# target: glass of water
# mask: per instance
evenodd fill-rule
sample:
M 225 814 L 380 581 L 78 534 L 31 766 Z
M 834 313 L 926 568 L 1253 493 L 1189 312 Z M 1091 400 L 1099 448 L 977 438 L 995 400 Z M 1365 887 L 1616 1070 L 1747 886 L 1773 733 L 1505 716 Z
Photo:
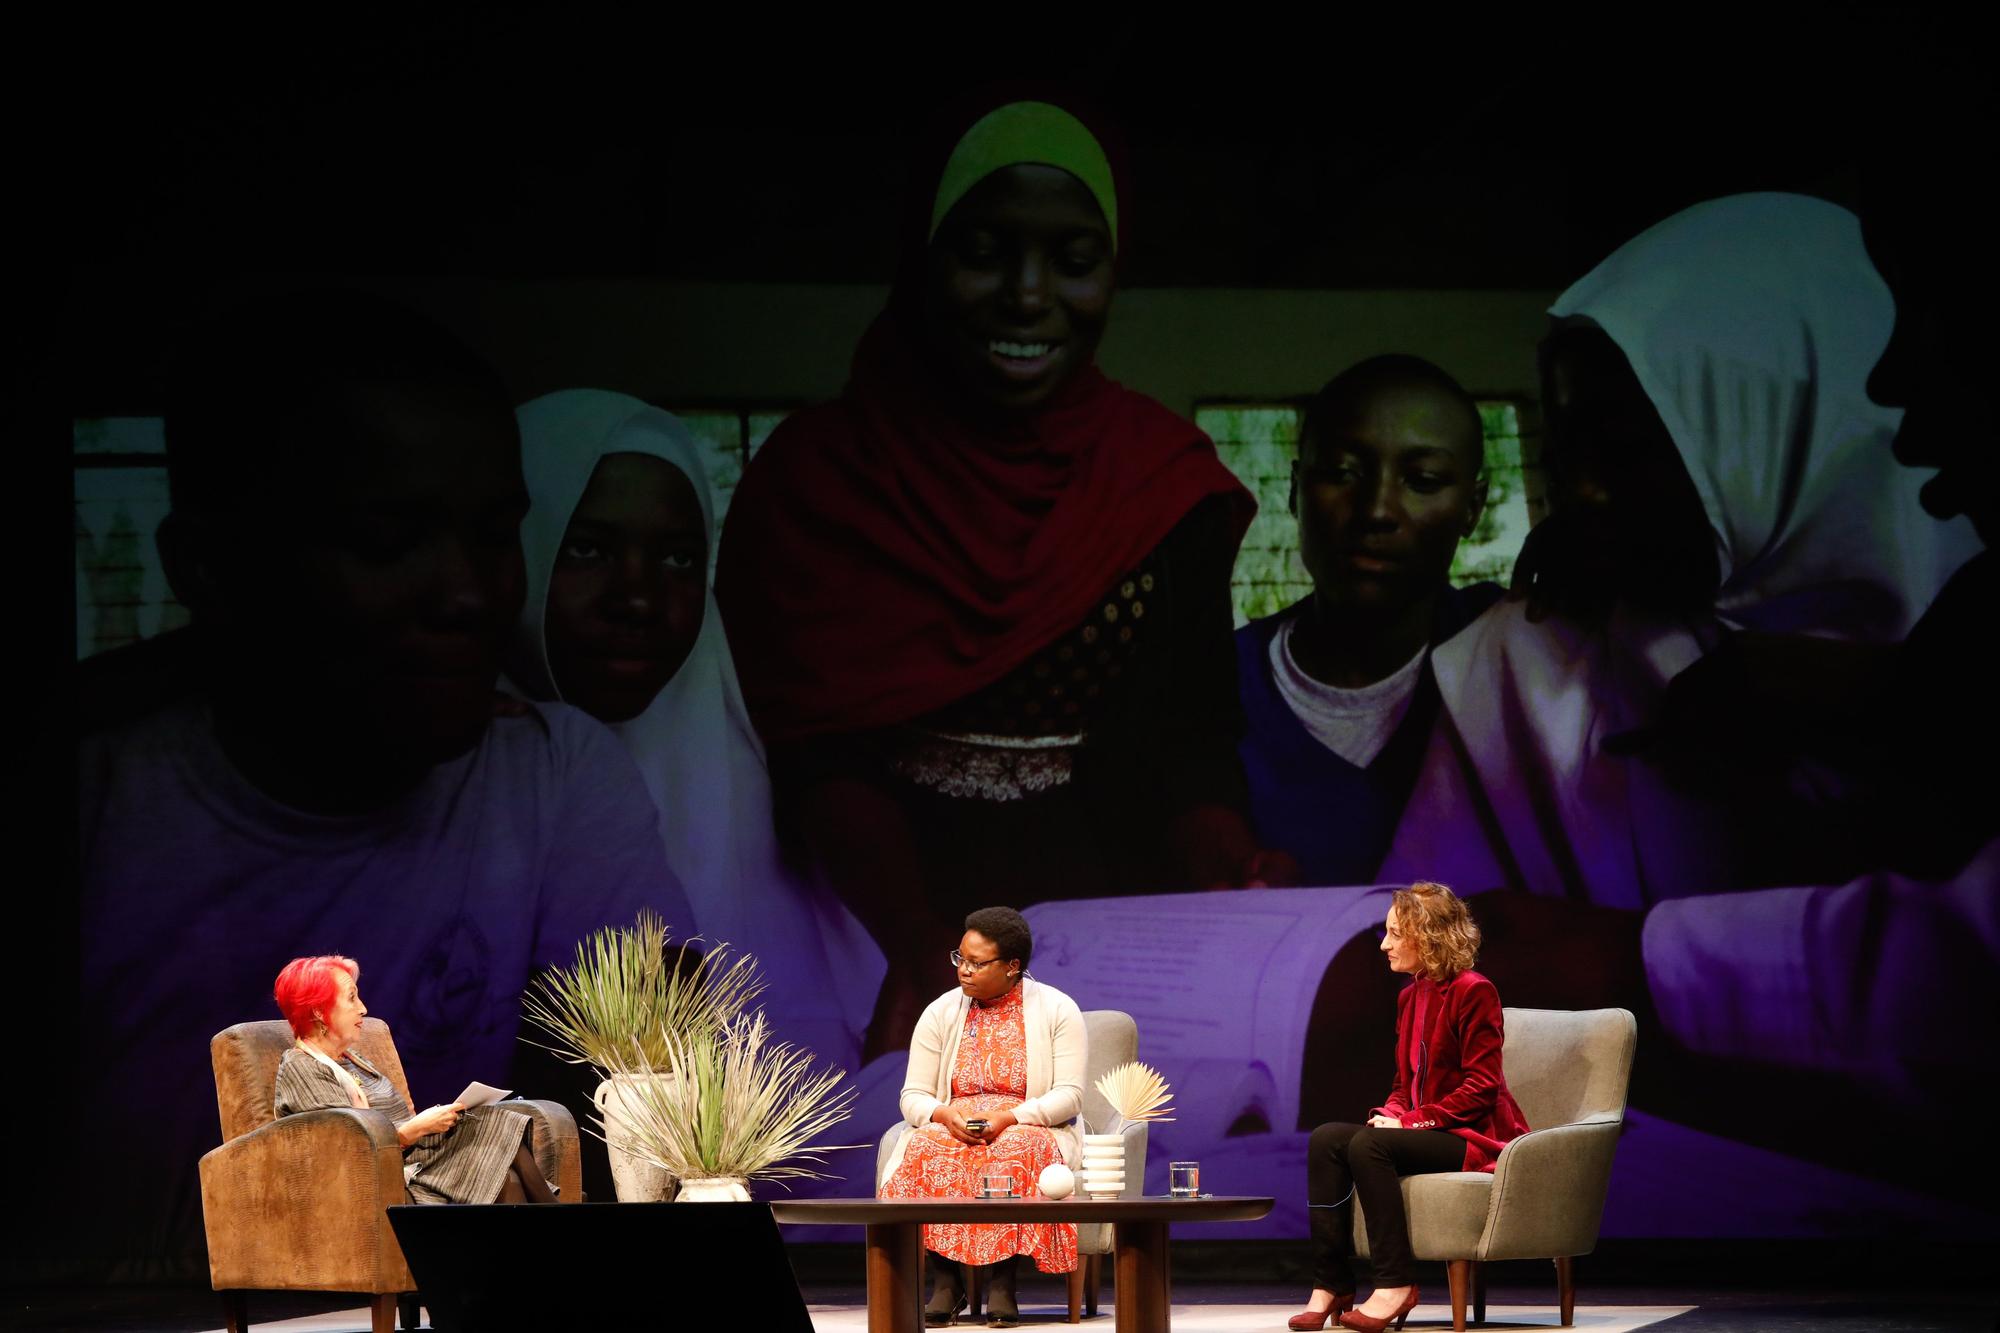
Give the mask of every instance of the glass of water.
M 1011 1173 L 1006 1171 L 983 1172 L 978 1179 L 978 1197 L 985 1199 L 1002 1198 L 1010 1198 L 1014 1196 L 1014 1182 Z
M 1199 1163 L 1194 1161 L 1176 1161 L 1170 1163 L 1170 1196 L 1176 1198 L 1194 1198 L 1199 1196 Z

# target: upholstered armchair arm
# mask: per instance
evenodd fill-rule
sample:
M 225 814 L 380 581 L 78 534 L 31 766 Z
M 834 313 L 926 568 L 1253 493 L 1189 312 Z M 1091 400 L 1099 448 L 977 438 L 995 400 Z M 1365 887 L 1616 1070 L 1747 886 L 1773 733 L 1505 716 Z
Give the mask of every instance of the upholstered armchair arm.
M 1124 1124 L 1119 1131 L 1123 1138 L 1125 1183 L 1120 1198 L 1143 1198 L 1149 1127 L 1145 1122 Z M 1078 1253 L 1087 1254 L 1107 1254 L 1111 1252 L 1115 1239 L 1113 1226 L 1109 1223 L 1077 1223 Z
M 888 1127 L 879 1142 L 875 1178 L 875 1190 L 879 1191 L 887 1175 L 890 1161 L 903 1137 L 912 1131 L 912 1127 L 905 1121 L 899 1120 Z
M 551 1100 L 509 1099 L 497 1104 L 499 1108 L 528 1115 L 533 1123 L 531 1149 L 538 1162 L 546 1162 L 553 1158 L 557 1165 L 556 1175 L 548 1182 L 560 1190 L 559 1201 L 565 1203 L 582 1202 L 579 1130 L 571 1112 L 562 1104 Z
M 407 1201 L 397 1132 L 389 1117 L 378 1111 L 337 1107 L 282 1117 L 204 1154 L 199 1166 L 212 1284 L 216 1289 L 297 1289 L 387 1292 L 406 1290 L 414 1285 L 389 1229 L 384 1208 Z
M 1622 1116 L 1607 1112 L 1576 1123 L 1530 1132 L 1505 1145 L 1494 1170 L 1486 1224 L 1477 1257 L 1481 1260 L 1565 1257 L 1587 1254 L 1594 1249 L 1609 1184 L 1612 1163 L 1622 1128 Z
M 1120 1131 L 1124 1141 L 1125 1167 L 1125 1186 L 1121 1197 L 1136 1198 L 1143 1197 L 1149 1135 L 1149 1124 L 1142 1122 L 1122 1124 Z

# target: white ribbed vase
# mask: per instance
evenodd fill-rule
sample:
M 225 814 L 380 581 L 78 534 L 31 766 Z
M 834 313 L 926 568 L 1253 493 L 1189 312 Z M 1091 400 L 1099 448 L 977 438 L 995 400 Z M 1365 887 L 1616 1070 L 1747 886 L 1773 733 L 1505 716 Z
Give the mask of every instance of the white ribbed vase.
M 1081 1167 L 1078 1177 L 1079 1187 L 1085 1195 L 1095 1198 L 1114 1198 L 1123 1194 L 1125 1183 L 1125 1148 L 1123 1134 L 1084 1134 Z

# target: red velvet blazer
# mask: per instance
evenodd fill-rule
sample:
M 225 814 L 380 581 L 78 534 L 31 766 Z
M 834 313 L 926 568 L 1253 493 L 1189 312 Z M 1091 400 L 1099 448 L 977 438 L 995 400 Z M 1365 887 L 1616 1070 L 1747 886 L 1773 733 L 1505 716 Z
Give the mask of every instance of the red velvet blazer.
M 1396 1117 L 1406 1129 L 1443 1129 L 1467 1140 L 1465 1171 L 1492 1171 L 1502 1146 L 1530 1129 L 1505 1083 L 1502 1067 L 1503 1019 L 1498 993 L 1490 980 L 1468 970 L 1443 984 L 1420 978 L 1404 988 L 1398 999 L 1395 1084 L 1386 1102 L 1371 1113 Z M 1428 995 L 1425 1030 L 1419 1044 L 1411 1041 L 1420 996 Z

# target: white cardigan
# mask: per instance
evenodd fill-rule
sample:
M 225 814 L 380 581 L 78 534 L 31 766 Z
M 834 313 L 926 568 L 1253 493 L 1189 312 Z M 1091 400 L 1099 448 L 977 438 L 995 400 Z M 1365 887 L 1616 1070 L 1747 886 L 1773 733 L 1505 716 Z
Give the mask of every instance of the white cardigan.
M 1019 1124 L 1049 1127 L 1067 1164 L 1075 1169 L 1081 1152 L 1076 1122 L 1080 1113 L 1087 1056 L 1087 1036 L 1080 1008 L 1067 994 L 1025 976 L 1021 981 L 1027 1060 L 1027 1100 L 1011 1110 Z M 931 1002 L 919 1019 L 912 1037 L 907 1077 L 899 1102 L 905 1121 L 914 1128 L 928 1124 L 935 1109 L 948 1100 L 958 1045 L 972 1000 L 956 987 Z M 896 1146 L 882 1178 L 898 1169 L 910 1139 L 906 1133 Z

